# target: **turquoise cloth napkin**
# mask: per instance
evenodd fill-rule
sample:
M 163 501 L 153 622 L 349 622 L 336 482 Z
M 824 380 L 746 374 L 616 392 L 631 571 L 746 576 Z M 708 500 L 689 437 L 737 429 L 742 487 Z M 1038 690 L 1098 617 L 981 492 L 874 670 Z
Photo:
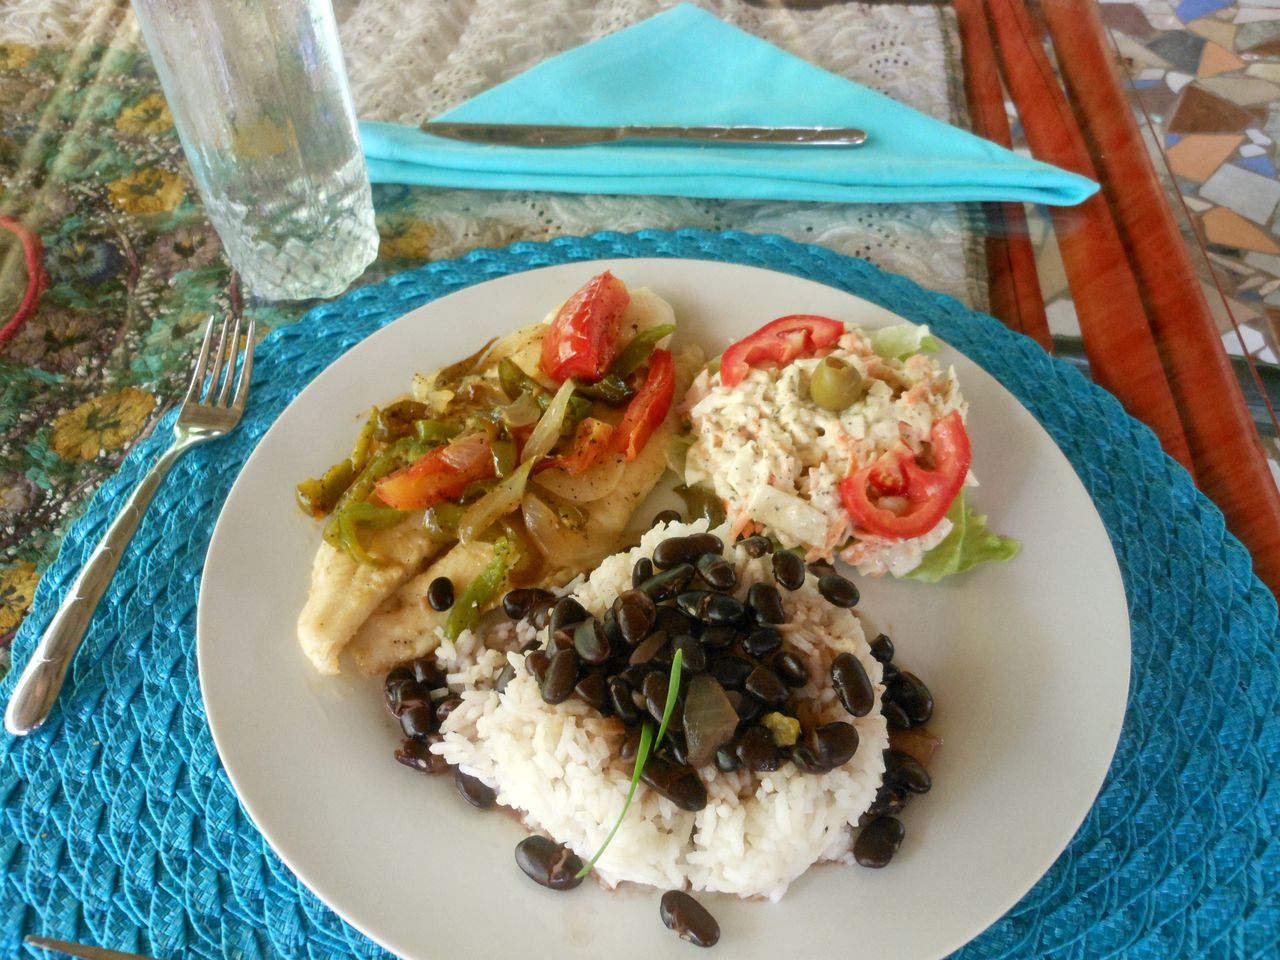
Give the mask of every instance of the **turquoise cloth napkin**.
M 438 117 L 454 121 L 596 125 L 647 124 L 680 125 L 746 124 L 856 126 L 868 131 L 868 144 L 849 149 L 619 143 L 571 148 L 518 148 L 453 142 L 398 125 L 362 121 L 360 131 L 372 181 L 463 188 L 842 202 L 905 202 L 1006 200 L 1072 206 L 1094 193 L 1098 185 L 1081 176 L 1020 156 L 817 67 L 687 4 L 548 60 Z

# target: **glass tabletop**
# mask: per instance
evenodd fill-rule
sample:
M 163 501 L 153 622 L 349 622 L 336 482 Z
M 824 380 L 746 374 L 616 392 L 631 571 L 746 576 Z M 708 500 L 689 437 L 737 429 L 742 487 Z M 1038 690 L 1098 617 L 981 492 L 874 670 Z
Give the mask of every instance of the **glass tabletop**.
M 361 284 L 478 248 L 606 230 L 699 228 L 774 233 L 868 260 L 997 317 L 1086 371 L 1157 432 L 1167 451 L 1186 465 L 1253 553 L 1258 572 L 1273 589 L 1280 588 L 1280 500 L 1264 454 L 1277 455 L 1275 336 L 1280 267 L 1274 216 L 1280 191 L 1271 162 L 1276 41 L 1265 17 L 1239 19 L 1232 4 L 1181 5 L 1177 15 L 1157 0 L 1089 6 L 1068 0 L 845 3 L 825 0 L 701 0 L 699 7 L 798 56 L 938 119 L 1100 181 L 1102 192 L 1077 208 L 1005 203 L 857 204 L 562 194 L 374 185 L 381 251 Z M 54 17 L 22 4 L 0 15 L 0 221 L 5 229 L 0 281 L 0 542 L 0 639 L 12 638 L 68 523 L 82 511 L 90 494 L 185 389 L 188 359 L 209 311 L 226 309 L 234 282 L 191 183 L 163 96 L 128 8 L 87 3 Z M 337 0 L 335 6 L 357 112 L 361 118 L 415 125 L 555 55 L 673 6 L 665 0 L 540 0 L 527 4 L 440 2 L 412 7 L 389 0 Z M 291 323 L 314 303 L 259 303 L 249 306 L 264 330 Z

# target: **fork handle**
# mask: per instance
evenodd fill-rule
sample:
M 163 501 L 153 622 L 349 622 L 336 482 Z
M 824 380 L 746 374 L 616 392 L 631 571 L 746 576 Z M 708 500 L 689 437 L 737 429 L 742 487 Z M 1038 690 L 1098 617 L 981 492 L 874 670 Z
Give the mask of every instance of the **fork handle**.
M 43 634 L 15 687 L 5 712 L 5 727 L 11 734 L 22 736 L 34 731 L 45 721 L 63 684 L 68 666 L 80 646 L 98 604 L 111 580 L 123 553 L 156 491 L 172 465 L 188 444 L 175 441 L 154 464 L 121 508 L 90 555 Z

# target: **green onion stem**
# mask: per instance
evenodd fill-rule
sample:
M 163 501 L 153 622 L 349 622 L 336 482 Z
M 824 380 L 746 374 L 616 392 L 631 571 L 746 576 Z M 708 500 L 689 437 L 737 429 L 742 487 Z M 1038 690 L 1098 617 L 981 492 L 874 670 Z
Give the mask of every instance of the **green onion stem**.
M 643 768 L 648 758 L 653 739 L 653 725 L 647 721 L 643 726 L 627 797 L 618 819 L 601 846 L 594 855 L 575 876 L 580 879 L 588 874 L 602 855 L 616 834 L 626 816 L 637 789 Z

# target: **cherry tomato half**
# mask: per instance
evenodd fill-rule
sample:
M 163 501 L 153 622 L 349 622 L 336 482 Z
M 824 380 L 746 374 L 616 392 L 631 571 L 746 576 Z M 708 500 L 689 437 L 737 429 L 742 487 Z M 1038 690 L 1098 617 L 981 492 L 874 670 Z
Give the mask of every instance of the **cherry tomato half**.
M 375 493 L 386 505 L 402 510 L 417 510 L 460 495 L 470 483 L 494 476 L 494 463 L 488 437 L 483 434 L 473 434 L 456 439 L 447 445 L 435 448 L 408 466 L 388 475 L 375 485 Z
M 802 356 L 811 355 L 818 350 L 833 345 L 844 332 L 844 325 L 839 321 L 816 315 L 790 315 L 772 321 L 754 333 L 732 345 L 724 352 L 721 363 L 721 382 L 730 388 L 741 382 L 752 368 L 768 363 L 784 366 Z
M 624 283 L 607 271 L 592 279 L 566 301 L 544 334 L 541 347 L 541 367 L 547 376 L 559 383 L 572 378 L 593 384 L 604 377 L 618 352 L 619 321 L 630 302 L 630 296 Z
M 628 405 L 622 419 L 614 430 L 612 445 L 614 450 L 623 453 L 628 462 L 633 461 L 645 446 L 654 430 L 666 418 L 674 396 L 675 386 L 673 357 L 669 350 L 655 349 L 651 355 L 645 381 Z
M 969 439 L 959 412 L 953 411 L 934 423 L 930 438 L 932 465 L 923 467 L 905 443 L 900 443 L 867 466 L 842 480 L 838 487 L 843 503 L 858 528 L 870 534 L 898 540 L 919 537 L 929 532 L 943 519 L 963 484 L 971 462 Z M 872 493 L 906 501 L 902 510 L 895 510 L 872 500 Z

